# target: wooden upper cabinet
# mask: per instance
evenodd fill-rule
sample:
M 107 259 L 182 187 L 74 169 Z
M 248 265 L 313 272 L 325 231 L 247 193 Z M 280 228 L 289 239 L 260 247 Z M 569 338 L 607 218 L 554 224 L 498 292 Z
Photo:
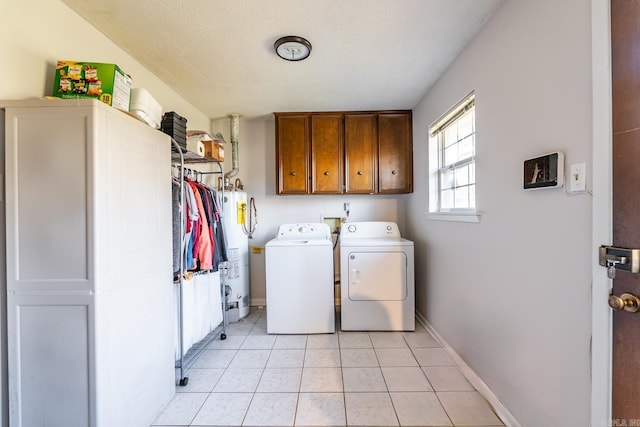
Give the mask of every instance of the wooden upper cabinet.
M 343 172 L 342 164 L 343 138 L 343 133 L 342 114 L 316 114 L 311 116 L 311 192 L 315 194 L 339 194 L 342 192 Z
M 373 113 L 369 114 L 345 114 L 345 193 L 376 193 L 376 164 L 377 142 L 377 114 Z
M 390 111 L 276 113 L 276 148 L 277 194 L 342 194 L 409 193 L 413 191 L 412 112 L 407 110 Z
M 410 193 L 413 189 L 413 166 L 412 143 L 412 116 L 411 112 L 380 114 L 378 118 L 378 193 Z
M 309 122 L 307 114 L 289 114 L 281 115 L 276 113 L 276 122 L 277 190 L 277 194 L 307 194 L 309 190 Z

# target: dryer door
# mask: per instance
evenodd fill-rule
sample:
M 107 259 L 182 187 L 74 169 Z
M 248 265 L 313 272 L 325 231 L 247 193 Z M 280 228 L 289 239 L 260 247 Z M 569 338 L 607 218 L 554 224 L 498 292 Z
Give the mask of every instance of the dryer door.
M 350 300 L 359 301 L 399 301 L 407 299 L 407 255 L 403 252 L 350 252 L 348 256 L 348 294 Z

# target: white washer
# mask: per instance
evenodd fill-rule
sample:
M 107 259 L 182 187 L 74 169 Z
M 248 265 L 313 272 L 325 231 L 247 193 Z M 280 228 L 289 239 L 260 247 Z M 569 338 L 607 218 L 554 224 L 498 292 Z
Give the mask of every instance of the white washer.
M 333 270 L 333 247 L 329 225 L 322 223 L 280 224 L 277 236 L 266 244 L 265 252 L 267 322 L 267 333 L 272 334 L 292 334 L 331 333 L 335 332 L 334 279 Z
M 343 224 L 340 234 L 341 327 L 342 330 L 382 331 L 415 331 L 414 245 L 412 241 L 402 238 L 397 225 L 393 222 L 371 221 L 369 222 L 355 222 Z

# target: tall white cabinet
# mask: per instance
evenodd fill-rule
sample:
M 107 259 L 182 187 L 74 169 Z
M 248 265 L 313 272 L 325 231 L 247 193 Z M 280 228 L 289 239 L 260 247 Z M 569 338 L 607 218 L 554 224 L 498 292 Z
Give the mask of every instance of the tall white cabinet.
M 107 105 L 91 100 L 0 101 L 4 124 L 6 213 L 6 266 L 9 420 L 12 427 L 40 426 L 147 427 L 175 394 L 174 357 L 174 310 L 172 277 L 170 137 Z

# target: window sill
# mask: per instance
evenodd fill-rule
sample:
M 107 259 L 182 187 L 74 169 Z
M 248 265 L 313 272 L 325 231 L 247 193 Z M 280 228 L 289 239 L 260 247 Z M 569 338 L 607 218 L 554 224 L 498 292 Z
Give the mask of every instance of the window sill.
M 479 223 L 481 215 L 479 211 L 471 211 L 469 212 L 430 212 L 426 213 L 427 219 L 434 220 L 445 221 L 460 222 L 475 223 Z

